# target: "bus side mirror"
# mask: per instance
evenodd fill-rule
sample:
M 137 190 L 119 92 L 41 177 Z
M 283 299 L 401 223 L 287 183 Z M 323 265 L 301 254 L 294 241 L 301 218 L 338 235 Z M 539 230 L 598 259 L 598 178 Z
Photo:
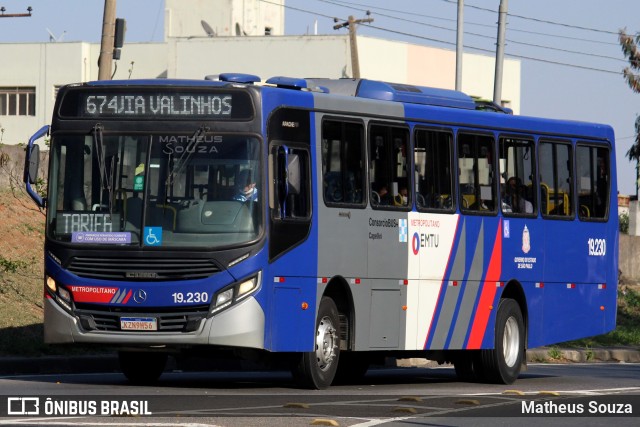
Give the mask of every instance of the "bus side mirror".
M 294 154 L 289 154 L 287 164 L 287 178 L 288 194 L 296 194 L 296 195 L 300 193 L 301 180 L 300 165 L 300 160 L 298 155 Z
M 38 145 L 33 145 L 29 151 L 30 151 L 27 155 L 27 160 L 28 164 L 26 166 L 26 178 L 29 184 L 34 184 L 37 182 L 39 165 L 40 155 L 40 150 Z
M 34 189 L 32 185 L 36 184 L 38 180 L 38 174 L 40 155 L 40 147 L 34 142 L 49 133 L 49 126 L 43 126 L 30 138 L 26 149 L 25 158 L 24 174 L 23 177 L 26 187 L 26 191 L 34 201 L 40 208 L 44 208 L 46 204 L 46 200 Z
M 286 217 L 287 207 L 287 199 L 289 194 L 299 194 L 301 183 L 300 160 L 298 155 L 289 153 L 288 146 L 280 146 L 277 151 L 277 159 L 276 161 L 278 173 L 277 177 L 278 199 L 281 214 L 281 218 Z

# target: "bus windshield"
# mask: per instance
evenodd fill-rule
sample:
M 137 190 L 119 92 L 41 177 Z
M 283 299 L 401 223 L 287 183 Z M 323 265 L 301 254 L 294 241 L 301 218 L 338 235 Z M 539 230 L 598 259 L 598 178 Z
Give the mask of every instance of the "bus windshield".
M 209 135 L 204 128 L 189 134 L 106 134 L 97 126 L 90 135 L 56 133 L 52 139 L 47 232 L 53 240 L 81 245 L 91 244 L 149 246 L 220 247 L 245 243 L 256 239 L 262 227 L 262 190 L 259 140 L 253 136 L 241 135 Z

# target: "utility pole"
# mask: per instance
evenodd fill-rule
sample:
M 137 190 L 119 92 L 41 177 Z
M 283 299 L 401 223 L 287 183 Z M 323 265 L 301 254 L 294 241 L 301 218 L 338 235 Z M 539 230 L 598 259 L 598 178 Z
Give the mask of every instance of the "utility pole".
M 456 49 L 456 66 L 455 91 L 461 91 L 462 77 L 463 48 L 463 31 L 464 21 L 463 16 L 464 0 L 458 0 L 457 15 L 457 26 Z
M 493 102 L 501 107 L 502 104 L 502 78 L 503 70 L 504 50 L 506 26 L 506 22 L 508 5 L 508 0 L 501 0 L 499 8 L 498 34 L 497 39 L 494 84 L 494 89 Z
M 372 18 L 360 19 L 356 20 L 353 16 L 349 16 L 347 21 L 339 24 L 334 25 L 334 31 L 347 26 L 349 30 L 351 61 L 353 74 L 353 78 L 358 79 L 360 78 L 360 73 L 358 53 L 357 47 L 356 28 L 357 24 L 366 23 L 370 23 L 375 20 Z M 334 22 L 338 22 L 338 18 L 334 18 Z M 370 13 L 371 12 L 367 11 L 366 13 L 369 17 Z
M 111 78 L 114 43 L 116 8 L 116 0 L 105 0 L 102 31 L 101 48 L 98 64 L 99 69 L 98 80 L 110 80 Z
M 4 18 L 23 17 L 31 17 L 32 7 L 29 6 L 27 9 L 28 13 L 13 13 L 7 14 L 5 13 L 6 9 L 3 5 L 1 8 L 0 6 L 0 18 Z

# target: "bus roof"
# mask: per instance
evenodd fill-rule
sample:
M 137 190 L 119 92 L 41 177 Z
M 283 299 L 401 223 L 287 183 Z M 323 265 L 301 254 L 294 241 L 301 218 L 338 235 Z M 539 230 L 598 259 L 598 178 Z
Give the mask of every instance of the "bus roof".
M 365 99 L 396 102 L 405 104 L 407 110 L 406 119 L 411 120 L 413 116 L 412 111 L 420 105 L 434 106 L 432 121 L 452 121 L 448 112 L 457 111 L 457 122 L 479 127 L 510 129 L 514 131 L 524 130 L 543 134 L 547 133 L 561 135 L 588 135 L 592 137 L 613 140 L 613 131 L 610 126 L 602 124 L 514 115 L 510 111 L 490 102 L 482 101 L 478 102 L 464 93 L 452 90 L 405 84 L 400 84 L 364 79 L 342 78 L 338 79 L 320 78 L 303 78 L 276 76 L 265 80 L 267 85 L 285 90 L 304 91 L 330 95 L 346 96 Z M 233 84 L 253 85 L 262 81 L 259 76 L 240 73 L 223 73 L 218 75 L 208 76 L 204 80 L 186 79 L 153 79 L 92 81 L 84 84 L 92 87 L 109 86 L 163 86 L 186 87 L 221 87 Z

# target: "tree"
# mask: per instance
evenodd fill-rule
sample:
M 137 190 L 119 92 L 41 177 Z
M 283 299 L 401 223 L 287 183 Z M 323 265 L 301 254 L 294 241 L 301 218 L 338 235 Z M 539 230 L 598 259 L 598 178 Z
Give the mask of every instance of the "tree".
M 640 44 L 640 32 L 634 36 L 626 34 L 626 29 L 619 30 L 619 42 L 625 57 L 629 62 L 629 66 L 625 67 L 623 74 L 626 81 L 630 88 L 636 93 L 640 93 L 640 75 L 633 72 L 640 72 L 640 50 L 638 47 Z M 637 163 L 640 159 L 640 116 L 637 116 L 635 124 L 635 130 L 636 134 L 634 143 L 626 154 L 630 161 L 635 160 Z
M 636 33 L 635 37 L 626 33 L 626 29 L 619 30 L 619 40 L 624 56 L 629 62 L 629 66 L 625 67 L 623 74 L 626 81 L 630 88 L 636 93 L 640 93 L 640 74 L 633 73 L 640 71 L 640 51 L 637 46 L 640 45 L 640 33 Z M 636 116 L 635 127 L 635 140 L 627 152 L 626 155 L 630 162 L 636 160 L 636 198 L 638 198 L 640 183 L 640 116 Z

